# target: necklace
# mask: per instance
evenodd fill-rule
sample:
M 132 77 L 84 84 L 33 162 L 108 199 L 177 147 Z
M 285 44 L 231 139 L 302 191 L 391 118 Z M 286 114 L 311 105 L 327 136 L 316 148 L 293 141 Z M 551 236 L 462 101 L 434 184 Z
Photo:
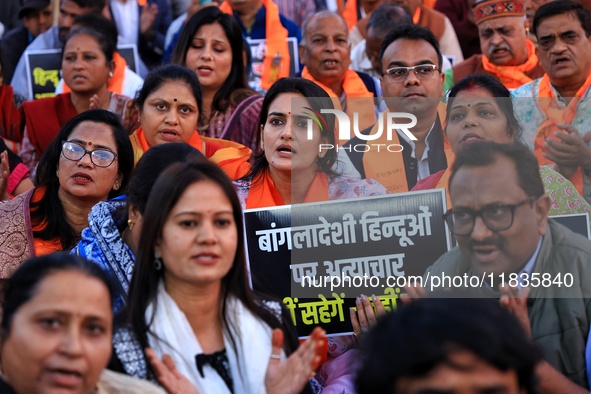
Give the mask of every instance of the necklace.
M 198 127 L 199 132 L 200 131 L 204 131 L 208 130 L 219 113 L 220 112 L 216 110 L 213 116 L 212 116 L 206 126 Z

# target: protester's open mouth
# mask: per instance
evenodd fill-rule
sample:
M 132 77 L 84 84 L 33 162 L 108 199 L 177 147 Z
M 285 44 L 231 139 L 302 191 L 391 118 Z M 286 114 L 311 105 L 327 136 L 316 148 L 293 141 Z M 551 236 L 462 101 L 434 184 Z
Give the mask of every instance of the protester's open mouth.
M 560 65 L 564 65 L 570 62 L 572 60 L 567 56 L 561 56 L 553 59 L 552 64 L 560 66 Z
M 338 61 L 333 59 L 323 60 L 323 65 L 327 68 L 335 68 L 341 63 Z
M 472 143 L 478 141 L 483 141 L 484 139 L 479 136 L 478 135 L 473 133 L 468 133 L 470 134 L 467 134 L 462 138 L 460 142 L 463 143 Z
M 79 184 L 85 184 L 93 181 L 93 178 L 89 175 L 85 173 L 82 173 L 78 172 L 80 173 L 75 173 L 72 177 L 75 182 Z
M 201 264 L 212 264 L 216 263 L 219 259 L 219 255 L 209 252 L 204 252 L 193 256 L 194 260 Z
M 295 152 L 290 145 L 287 145 L 283 144 L 285 145 L 281 145 L 277 148 L 277 152 L 281 154 L 279 155 L 288 155 L 290 156 L 294 154 Z
M 81 385 L 83 380 L 83 375 L 79 372 L 75 370 L 55 368 L 56 369 L 49 369 L 46 371 L 50 378 L 56 386 L 66 388 L 73 388 L 77 387 Z
M 163 129 L 159 131 L 161 138 L 167 141 L 174 141 L 179 140 L 180 136 L 179 132 L 173 129 Z

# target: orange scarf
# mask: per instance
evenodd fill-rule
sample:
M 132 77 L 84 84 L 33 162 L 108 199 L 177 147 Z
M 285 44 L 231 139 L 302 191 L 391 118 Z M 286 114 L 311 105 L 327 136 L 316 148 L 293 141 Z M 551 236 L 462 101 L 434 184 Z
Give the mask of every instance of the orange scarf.
M 261 0 L 266 10 L 266 48 L 260 85 L 264 90 L 268 90 L 274 82 L 281 78 L 289 77 L 290 69 L 290 56 L 287 42 L 288 36 L 287 30 L 280 22 L 279 10 L 276 4 L 271 0 Z M 219 7 L 222 12 L 233 15 L 232 7 L 225 0 Z
M 412 17 L 413 24 L 419 24 L 420 19 L 421 15 L 421 9 L 419 5 L 415 11 Z
M 535 47 L 533 43 L 530 39 L 526 39 L 526 46 L 528 53 L 528 58 L 526 62 L 520 65 L 514 66 L 498 66 L 492 63 L 486 56 L 482 55 L 482 64 L 484 69 L 495 76 L 507 89 L 514 89 L 533 80 L 525 74 L 525 73 L 534 69 L 538 65 L 539 61 L 537 56 L 535 53 Z
M 376 180 L 392 193 L 406 192 L 409 191 L 402 151 L 398 153 L 389 152 L 387 149 L 374 149 L 364 152 L 362 160 L 366 178 L 368 178 Z M 382 135 L 379 139 L 372 141 L 373 144 L 385 144 L 385 146 L 395 144 L 400 145 L 400 140 L 397 132 L 393 130 L 392 135 L 392 139 L 388 140 L 386 131 L 388 127 L 384 124 Z M 378 131 L 379 123 L 375 123 L 369 135 L 375 135 Z M 386 122 L 388 112 L 385 112 L 379 120 L 383 122 Z
M 112 92 L 119 94 L 123 94 L 122 89 L 123 89 L 124 75 L 125 69 L 127 65 L 126 61 L 118 52 L 114 52 L 113 57 L 113 61 L 115 66 L 113 74 L 114 75 L 107 80 L 107 89 Z M 70 87 L 66 84 L 64 79 L 63 89 L 63 93 L 67 93 L 71 92 Z
M 202 137 L 195 131 L 187 143 L 202 153 L 210 160 L 215 163 L 224 170 L 229 177 L 234 180 L 246 175 L 250 168 L 249 160 L 251 153 L 251 149 L 235 142 L 231 141 L 213 138 Z M 144 132 L 143 127 L 139 127 L 130 137 L 134 152 L 134 160 L 136 165 L 142 155 L 150 148 Z
M 568 133 L 558 128 L 556 124 L 571 124 L 575 117 L 577 112 L 577 106 L 580 100 L 591 85 L 591 74 L 590 72 L 582 86 L 581 86 L 565 109 L 558 108 L 556 94 L 552 88 L 547 73 L 542 77 L 539 86 L 538 104 L 541 110 L 546 116 L 545 120 L 539 126 L 534 139 L 534 152 L 539 164 L 555 164 L 544 156 L 546 139 L 551 138 L 558 140 L 553 134 L 555 132 Z M 583 176 L 582 169 L 579 167 L 575 172 L 570 179 L 581 195 L 583 195 Z
M 347 114 L 353 126 L 354 112 L 359 113 L 359 131 L 376 124 L 375 113 L 375 108 L 373 102 L 374 96 L 367 88 L 356 72 L 347 68 L 342 86 L 347 98 L 366 98 L 354 101 L 353 105 L 347 105 Z M 320 86 L 331 97 L 336 109 L 342 110 L 338 96 L 328 87 L 314 79 L 314 78 L 305 66 L 301 74 L 303 78 L 310 80 Z M 338 127 L 335 127 L 335 137 L 336 143 L 340 146 L 348 141 L 338 140 Z M 349 135 L 353 136 L 352 129 Z
M 256 178 L 252 180 L 251 186 L 246 201 L 246 209 L 255 208 L 260 208 L 285 205 L 284 201 L 276 188 L 273 180 L 268 169 L 265 169 L 262 174 L 259 174 Z M 328 185 L 328 178 L 325 172 L 317 172 L 305 197 L 304 203 L 325 201 L 329 200 Z
M 350 31 L 352 31 L 355 25 L 357 24 L 358 20 L 357 4 L 357 0 L 348 0 L 346 3 L 342 12 L 342 16 L 345 20 Z
M 402 151 L 398 153 L 390 152 L 386 149 L 373 149 L 364 153 L 362 160 L 366 178 L 374 179 L 380 183 L 392 193 L 406 192 L 409 191 L 406 175 L 405 166 Z M 392 135 L 392 139 L 388 141 L 387 132 L 387 128 L 384 124 L 382 135 L 376 140 L 372 141 L 372 144 L 384 144 L 384 146 L 395 144 L 400 145 L 400 139 L 397 132 L 393 130 Z M 444 133 L 444 151 L 449 169 L 455 157 L 452 152 L 447 138 Z M 376 123 L 371 130 L 370 135 L 376 134 L 378 130 L 378 123 Z M 388 112 L 385 112 L 379 120 L 383 122 L 387 121 Z

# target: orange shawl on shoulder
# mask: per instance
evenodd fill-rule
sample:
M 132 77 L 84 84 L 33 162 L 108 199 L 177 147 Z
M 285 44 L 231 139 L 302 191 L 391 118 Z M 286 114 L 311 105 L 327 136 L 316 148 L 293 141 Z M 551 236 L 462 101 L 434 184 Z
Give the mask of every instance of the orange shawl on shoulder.
M 552 89 L 549 77 L 546 73 L 542 78 L 539 85 L 538 104 L 540 109 L 546 116 L 545 120 L 539 126 L 534 139 L 534 153 L 538 161 L 539 165 L 550 164 L 555 164 L 544 156 L 546 139 L 551 138 L 558 140 L 554 135 L 554 132 L 567 133 L 567 132 L 557 127 L 558 124 L 571 124 L 577 113 L 577 107 L 579 102 L 589 87 L 591 87 L 591 72 L 583 84 L 576 93 L 567 106 L 563 109 L 557 106 L 557 97 L 555 91 Z M 572 176 L 570 180 L 582 196 L 584 192 L 583 174 L 580 166 Z
M 285 205 L 285 204 L 271 177 L 268 168 L 264 172 L 252 180 L 251 186 L 246 201 L 246 208 L 260 208 Z M 304 203 L 325 201 L 329 200 L 328 185 L 328 178 L 325 172 L 318 172 L 313 180 L 311 185 L 305 197 Z
M 248 160 L 251 154 L 251 149 L 236 142 L 220 139 L 205 137 L 201 136 L 195 131 L 190 139 L 187 143 L 199 151 L 212 161 L 222 168 L 231 179 L 235 180 L 245 175 L 249 171 L 250 167 Z M 144 132 L 143 127 L 139 127 L 130 137 L 134 153 L 134 162 L 137 163 L 141 157 L 150 147 Z

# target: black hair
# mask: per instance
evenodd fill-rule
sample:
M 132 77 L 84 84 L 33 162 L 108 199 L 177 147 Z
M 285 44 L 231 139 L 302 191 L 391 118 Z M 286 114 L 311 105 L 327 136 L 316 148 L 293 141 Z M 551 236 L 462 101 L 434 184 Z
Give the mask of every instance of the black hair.
M 207 160 L 199 160 L 172 164 L 159 176 L 152 189 L 146 206 L 140 238 L 139 246 L 128 296 L 127 317 L 143 349 L 148 345 L 148 335 L 152 321 L 146 321 L 146 309 L 156 300 L 159 283 L 166 268 L 166 261 L 163 269 L 157 270 L 154 264 L 154 247 L 161 239 L 164 226 L 172 210 L 185 191 L 193 184 L 206 181 L 214 183 L 220 187 L 230 202 L 237 233 L 237 247 L 232 266 L 227 274 L 221 279 L 220 312 L 225 332 L 229 334 L 235 349 L 234 333 L 239 332 L 233 320 L 228 315 L 228 303 L 230 298 L 234 297 L 241 301 L 248 310 L 265 322 L 272 328 L 284 328 L 285 322 L 280 321 L 266 309 L 253 293 L 249 286 L 246 264 L 243 217 L 240 203 L 232 182 L 219 166 Z M 286 353 L 292 350 L 286 341 Z
M 450 191 L 456 173 L 463 167 L 482 167 L 490 165 L 496 162 L 499 157 L 504 157 L 511 160 L 515 166 L 520 186 L 527 196 L 539 197 L 545 194 L 544 186 L 540 174 L 538 161 L 531 151 L 526 146 L 519 142 L 511 144 L 501 144 L 488 141 L 483 141 L 471 145 L 469 149 L 463 149 L 457 154 L 452 169 L 452 173 L 449 180 L 449 187 Z
M 371 27 L 381 32 L 387 32 L 391 30 L 396 26 L 410 24 L 412 24 L 412 17 L 405 8 L 392 3 L 386 3 L 378 6 L 370 15 L 366 27 L 367 32 Z
M 41 282 L 49 276 L 60 271 L 77 271 L 96 279 L 103 283 L 109 291 L 111 310 L 113 307 L 113 301 L 114 287 L 113 283 L 105 272 L 96 264 L 76 255 L 71 254 L 64 252 L 58 252 L 50 254 L 31 258 L 22 263 L 14 273 L 7 279 L 2 287 L 2 317 L 1 326 L 3 339 L 10 333 L 11 323 L 15 315 L 22 306 L 31 300 L 35 295 Z
M 413 24 L 404 24 L 406 25 L 397 26 L 387 34 L 382 43 L 380 50 L 379 58 L 380 72 L 383 73 L 382 66 L 382 62 L 385 51 L 393 42 L 399 39 L 418 40 L 423 40 L 429 43 L 436 51 L 438 59 L 438 67 L 441 73 L 442 63 L 443 62 L 442 53 L 438 41 L 434 34 L 429 29 Z
M 72 23 L 72 27 L 77 26 L 80 28 L 87 28 L 92 29 L 100 33 L 114 43 L 115 47 L 117 43 L 118 37 L 118 30 L 116 24 L 112 21 L 100 14 L 94 13 L 85 13 L 87 14 L 82 14 L 76 17 Z M 69 30 L 72 31 L 72 28 Z
M 106 6 L 107 4 L 107 0 L 70 0 L 73 2 L 79 7 L 85 9 L 91 9 L 91 12 L 101 13 Z M 62 0 L 60 0 L 60 4 Z
M 230 105 L 235 106 L 247 97 L 257 93 L 248 87 L 247 76 L 244 60 L 244 54 L 245 48 L 250 54 L 250 49 L 243 39 L 241 31 L 239 26 L 232 15 L 223 13 L 218 7 L 205 7 L 196 13 L 187 21 L 180 34 L 172 56 L 172 62 L 186 67 L 186 55 L 192 44 L 193 38 L 199 29 L 204 25 L 219 24 L 222 28 L 230 44 L 232 55 L 232 61 L 230 73 L 228 77 L 215 95 L 212 104 L 212 109 L 220 111 L 225 111 Z
M 111 40 L 109 36 L 106 35 L 102 32 L 89 27 L 83 27 L 78 29 L 72 30 L 67 35 L 62 48 L 62 58 L 63 60 L 66 45 L 70 39 L 76 36 L 81 35 L 87 35 L 95 39 L 99 46 L 106 59 L 107 67 L 113 60 L 113 55 L 116 50 L 116 41 Z
M 109 111 L 98 109 L 82 112 L 70 120 L 59 132 L 44 152 L 39 162 L 36 177 L 36 187 L 45 187 L 46 191 L 39 201 L 31 201 L 31 220 L 34 228 L 45 222 L 44 229 L 32 232 L 35 237 L 46 240 L 60 239 L 62 249 L 67 250 L 75 246 L 78 241 L 79 236 L 70 225 L 67 220 L 66 215 L 58 195 L 60 187 L 59 179 L 56 174 L 62 150 L 62 141 L 66 141 L 74 130 L 83 122 L 102 123 L 110 127 L 117 149 L 117 162 L 119 173 L 122 177 L 120 188 L 116 190 L 111 190 L 108 197 L 112 198 L 121 194 L 129 182 L 134 165 L 133 150 L 127 131 L 123 128 L 117 116 Z
M 199 112 L 199 117 L 201 117 L 202 97 L 202 91 L 197 77 L 194 72 L 183 66 L 175 64 L 168 64 L 157 68 L 148 73 L 141 88 L 138 92 L 134 101 L 135 106 L 137 107 L 140 113 L 143 112 L 143 107 L 148 96 L 167 82 L 180 82 L 185 84 L 193 94 L 197 104 Z
M 320 129 L 321 136 L 329 139 L 327 143 L 333 146 L 335 145 L 335 117 L 331 114 L 321 114 L 320 109 L 335 109 L 330 97 L 322 88 L 313 82 L 306 79 L 295 77 L 280 79 L 273 84 L 265 95 L 261 108 L 259 123 L 263 128 L 267 121 L 269 109 L 272 103 L 279 95 L 287 93 L 294 93 L 303 95 L 307 100 L 317 116 L 322 118 L 326 121 L 326 125 Z M 268 168 L 269 164 L 265 156 L 265 152 L 263 150 L 256 158 L 251 170 L 243 178 L 254 178 L 260 173 Z M 320 170 L 330 174 L 332 166 L 338 157 L 335 149 L 331 149 L 321 158 L 316 159 Z M 260 134 L 257 140 L 257 147 L 260 143 Z
M 195 160 L 199 157 L 204 158 L 203 154 L 193 147 L 188 144 L 179 142 L 172 142 L 164 144 L 158 145 L 151 148 L 144 153 L 138 162 L 128 187 L 127 200 L 127 204 L 136 206 L 141 214 L 144 214 L 149 195 L 155 182 L 160 174 L 169 166 L 174 163 L 184 161 L 190 159 Z
M 571 0 L 563 0 L 559 1 L 552 1 L 539 7 L 534 16 L 532 31 L 537 38 L 537 30 L 544 19 L 563 14 L 571 13 L 575 15 L 579 21 L 587 37 L 591 36 L 591 13 L 578 2 Z
M 497 104 L 507 119 L 508 135 L 517 138 L 521 135 L 522 127 L 515 114 L 513 103 L 510 91 L 500 82 L 495 78 L 487 74 L 472 74 L 465 77 L 452 87 L 448 94 L 446 114 L 447 119 L 449 119 L 451 109 L 456 96 L 461 92 L 465 90 L 469 90 L 478 87 L 485 89 L 493 96 Z
M 525 389 L 527 393 L 535 393 L 536 381 L 535 366 L 541 358 L 539 351 L 530 341 L 514 316 L 498 304 L 497 300 L 465 298 L 427 298 L 414 301 L 383 317 L 378 323 L 363 339 L 364 360 L 356 379 L 356 386 L 358 394 L 397 393 L 397 383 L 404 378 L 422 378 L 441 364 L 448 364 L 453 367 L 449 356 L 458 351 L 469 351 L 495 368 L 503 371 L 516 370 L 519 387 Z

